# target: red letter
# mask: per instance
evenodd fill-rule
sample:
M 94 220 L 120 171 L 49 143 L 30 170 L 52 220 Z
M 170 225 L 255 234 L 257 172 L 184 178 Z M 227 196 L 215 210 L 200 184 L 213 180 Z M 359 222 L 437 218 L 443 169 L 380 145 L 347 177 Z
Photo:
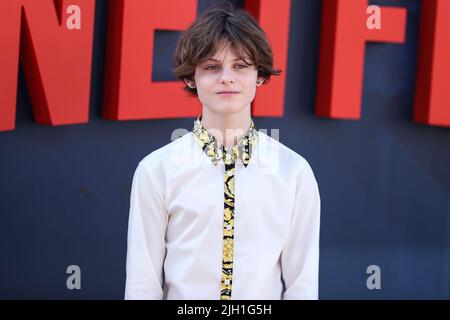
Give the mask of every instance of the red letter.
M 86 123 L 88 119 L 94 9 L 95 3 L 90 0 L 9 0 L 0 2 L 0 19 L 2 23 L 0 30 L 0 40 L 2 47 L 0 54 L 0 67 L 1 71 L 0 84 L 0 130 L 13 130 L 15 126 L 15 116 L 19 47 L 22 65 L 36 121 L 41 124 L 60 125 L 78 123 Z M 81 10 L 81 29 L 69 30 L 66 25 L 66 8 L 70 5 L 77 5 Z
M 163 82 L 151 82 L 154 42 L 154 33 L 156 29 L 173 30 L 186 30 L 196 17 L 197 5 L 197 0 L 135 1 L 114 0 L 109 3 L 109 16 L 107 56 L 106 64 L 104 102 L 104 117 L 113 120 L 127 120 L 161 118 L 191 117 L 198 115 L 200 106 L 197 99 L 188 98 L 187 94 L 182 90 L 185 84 L 181 81 Z M 284 69 L 286 65 L 290 0 L 284 0 L 276 2 L 265 0 L 245 1 L 247 10 L 255 16 L 266 30 L 272 41 L 277 65 Z M 271 81 L 270 88 L 258 87 L 258 98 L 254 108 L 254 115 L 261 116 L 281 116 L 283 112 L 283 104 L 285 75 Z
M 247 0 L 245 3 L 245 10 L 251 13 L 258 21 L 267 34 L 272 45 L 274 60 L 274 68 L 283 70 L 281 75 L 272 77 L 268 86 L 263 85 L 257 88 L 257 94 L 253 104 L 252 114 L 255 116 L 275 116 L 282 117 L 284 110 L 284 103 L 286 74 L 288 45 L 288 41 L 291 0 L 281 0 L 277 1 L 269 0 Z
M 103 116 L 108 119 L 115 120 L 128 120 L 162 118 L 191 117 L 198 114 L 199 106 L 197 99 L 187 98 L 187 93 L 183 90 L 184 82 L 155 82 L 151 81 L 154 43 L 154 34 L 156 29 L 171 30 L 185 30 L 196 18 L 197 0 L 134 1 L 114 0 L 109 2 L 108 40 L 107 49 Z
M 450 126 L 450 38 L 447 33 L 450 26 L 450 1 L 446 0 L 427 0 L 421 2 L 421 11 L 420 44 L 417 73 L 414 115 L 414 122 L 440 126 Z
M 381 7 L 381 29 L 367 29 L 366 21 L 369 16 L 366 12 L 368 5 L 368 0 L 324 0 L 323 7 L 321 29 L 321 35 L 316 114 L 323 117 L 349 119 L 359 119 L 361 112 L 361 103 L 365 47 L 366 41 L 403 43 L 405 35 L 406 17 L 406 9 Z

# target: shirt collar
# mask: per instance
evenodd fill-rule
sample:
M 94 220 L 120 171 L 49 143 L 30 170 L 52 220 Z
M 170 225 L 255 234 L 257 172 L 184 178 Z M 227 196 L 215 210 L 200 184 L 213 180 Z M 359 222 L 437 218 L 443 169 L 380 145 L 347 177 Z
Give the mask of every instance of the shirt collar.
M 251 120 L 251 124 L 246 134 L 239 140 L 237 144 L 232 147 L 232 152 L 228 151 L 225 146 L 218 142 L 214 136 L 209 134 L 203 126 L 201 122 L 201 116 L 200 114 L 194 122 L 194 126 L 192 131 L 195 139 L 201 148 L 215 165 L 221 160 L 223 159 L 225 164 L 230 164 L 234 161 L 239 158 L 246 168 L 247 167 L 256 144 L 258 136 L 258 132 L 256 129 L 252 119 Z

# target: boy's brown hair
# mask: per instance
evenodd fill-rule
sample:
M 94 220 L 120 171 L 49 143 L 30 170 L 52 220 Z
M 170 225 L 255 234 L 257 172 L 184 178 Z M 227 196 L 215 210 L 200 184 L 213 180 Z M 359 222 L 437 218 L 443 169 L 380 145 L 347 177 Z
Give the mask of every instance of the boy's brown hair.
M 258 72 L 258 77 L 263 77 L 265 83 L 269 82 L 271 75 L 278 75 L 283 71 L 273 69 L 273 55 L 269 39 L 263 30 L 251 15 L 242 9 L 235 9 L 230 2 L 222 1 L 213 5 L 204 12 L 189 28 L 182 36 L 179 40 L 173 56 L 173 72 L 174 76 L 182 80 L 186 79 L 190 80 L 194 80 L 196 66 L 206 61 L 213 56 L 222 40 L 227 40 L 235 54 L 238 57 L 248 64 L 254 64 Z M 183 89 L 193 96 L 197 96 L 197 89 L 187 86 Z M 246 61 L 245 54 L 250 57 L 251 61 Z

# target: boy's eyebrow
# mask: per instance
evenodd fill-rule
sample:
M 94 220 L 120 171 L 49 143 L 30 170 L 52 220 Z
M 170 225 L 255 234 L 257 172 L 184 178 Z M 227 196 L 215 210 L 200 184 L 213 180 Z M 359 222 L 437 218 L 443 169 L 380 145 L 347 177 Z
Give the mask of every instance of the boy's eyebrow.
M 211 58 L 206 61 L 222 62 L 220 61 L 222 60 L 213 59 L 215 58 Z M 237 58 L 232 61 L 244 61 L 244 60 L 240 58 Z

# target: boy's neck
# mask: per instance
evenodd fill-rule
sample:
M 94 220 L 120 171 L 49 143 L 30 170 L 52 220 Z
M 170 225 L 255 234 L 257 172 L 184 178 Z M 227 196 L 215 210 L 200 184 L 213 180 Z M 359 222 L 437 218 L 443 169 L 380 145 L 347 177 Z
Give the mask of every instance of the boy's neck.
M 204 107 L 202 113 L 201 122 L 203 126 L 209 133 L 215 137 L 217 141 L 224 145 L 230 151 L 236 143 L 247 133 L 251 123 L 251 119 L 250 106 L 245 108 L 240 112 L 226 114 L 216 113 Z

